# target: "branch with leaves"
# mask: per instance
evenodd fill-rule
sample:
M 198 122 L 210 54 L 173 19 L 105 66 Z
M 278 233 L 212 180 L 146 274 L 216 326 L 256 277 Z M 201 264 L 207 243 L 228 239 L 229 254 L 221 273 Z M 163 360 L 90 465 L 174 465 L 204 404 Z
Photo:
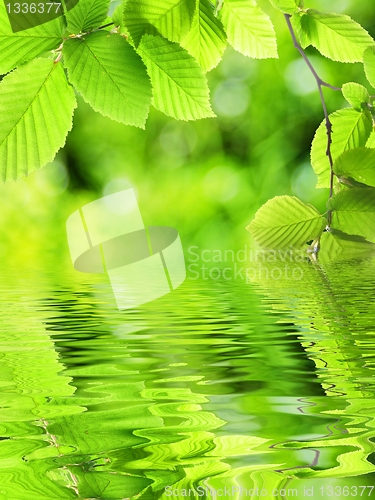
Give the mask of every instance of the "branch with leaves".
M 330 85 L 321 79 L 302 48 L 298 42 L 290 20 L 291 16 L 290 14 L 284 14 L 288 28 L 292 38 L 294 46 L 299 52 L 310 70 L 315 79 L 318 89 L 325 119 L 325 123 L 327 135 L 327 144 L 326 155 L 328 159 L 330 168 L 330 199 L 333 195 L 334 179 L 333 160 L 331 151 L 332 137 L 332 124 L 330 120 L 324 96 L 322 87 L 327 87 L 333 90 L 341 91 L 341 88 Z M 330 227 L 332 218 L 332 211 L 328 209 L 327 218 L 328 227 Z
M 63 145 L 71 128 L 77 93 L 96 111 L 125 125 L 145 127 L 151 105 L 173 119 L 190 120 L 215 117 L 211 108 L 206 73 L 218 65 L 228 44 L 245 56 L 261 59 L 277 57 L 277 40 L 271 19 L 260 8 L 254 0 L 125 0 L 109 15 L 110 0 L 73 0 L 49 17 L 39 13 L 10 11 L 13 4 L 0 3 L 0 74 L 4 75 L 0 83 L 0 175 L 4 181 L 15 180 L 40 168 L 52 160 Z M 329 248 L 344 248 L 348 238 L 362 238 L 366 245 L 375 240 L 375 189 L 374 169 L 375 135 L 373 129 L 372 98 L 364 87 L 355 82 L 343 83 L 341 91 L 350 106 L 329 114 L 324 100 L 323 87 L 340 90 L 322 81 L 304 52 L 308 46 L 313 46 L 326 58 L 344 63 L 363 62 L 369 84 L 375 88 L 375 42 L 365 29 L 346 15 L 319 12 L 305 7 L 302 0 L 270 0 L 276 15 L 284 14 L 295 46 L 308 65 L 317 82 L 324 116 L 312 142 L 311 162 L 318 179 L 317 187 L 331 188 L 327 208 L 328 220 L 313 207 L 291 196 L 276 197 L 260 208 L 248 229 L 261 246 L 274 248 L 301 247 L 311 240 Z
M 216 11 L 210 0 L 124 0 L 109 17 L 110 0 L 80 0 L 69 3 L 70 8 L 62 10 L 60 16 L 38 22 L 40 15 L 7 10 L 13 6 L 0 1 L 0 74 L 6 75 L 0 84 L 0 175 L 4 181 L 15 180 L 40 168 L 52 160 L 63 145 L 72 126 L 72 118 L 76 103 L 75 92 L 79 93 L 92 108 L 105 116 L 124 124 L 144 128 L 151 105 L 173 119 L 182 120 L 195 120 L 215 116 L 211 108 L 206 72 L 218 66 L 228 43 L 248 57 L 264 58 L 277 56 L 276 39 L 271 20 L 253 1 L 226 0 Z
M 363 62 L 369 83 L 374 86 L 375 45 L 370 35 L 357 23 L 347 16 L 333 13 L 324 13 L 311 9 L 306 9 L 296 0 L 270 0 L 273 5 L 284 14 L 294 45 L 308 66 L 316 81 L 323 110 L 324 118 L 313 139 L 311 151 L 311 164 L 318 178 L 317 188 L 329 188 L 329 198 L 327 204 L 327 218 L 316 209 L 292 196 L 279 196 L 267 202 L 258 212 L 248 228 L 257 242 L 264 248 L 296 248 L 306 247 L 308 251 L 316 253 L 320 248 L 333 257 L 374 252 L 375 230 L 374 216 L 375 212 L 375 137 L 372 110 L 372 98 L 363 86 L 354 82 L 344 84 L 341 89 L 327 83 L 320 78 L 305 53 L 306 46 L 313 46 L 324 56 L 334 61 L 346 63 Z M 323 87 L 342 92 L 343 96 L 351 107 L 343 108 L 329 115 L 323 92 Z M 311 241 L 311 248 L 305 245 Z

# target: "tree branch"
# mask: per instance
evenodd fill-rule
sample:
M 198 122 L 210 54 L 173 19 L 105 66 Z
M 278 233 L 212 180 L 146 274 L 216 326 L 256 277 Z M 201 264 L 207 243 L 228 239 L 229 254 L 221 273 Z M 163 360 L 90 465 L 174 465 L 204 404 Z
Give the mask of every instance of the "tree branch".
M 100 30 L 110 26 L 114 25 L 114 22 L 110 22 L 110 23 L 103 25 L 97 28 L 97 30 Z
M 333 90 L 341 91 L 341 88 L 333 86 L 327 83 L 320 78 L 301 46 L 297 40 L 295 33 L 290 20 L 291 15 L 287 14 L 284 14 L 288 28 L 292 38 L 294 46 L 297 49 L 309 68 L 316 81 L 318 88 L 321 102 L 325 118 L 325 123 L 327 135 L 327 146 L 326 155 L 328 159 L 330 167 L 330 193 L 329 197 L 332 198 L 333 194 L 334 173 L 333 168 L 333 160 L 331 151 L 332 137 L 332 124 L 329 118 L 322 87 L 327 87 Z M 332 218 L 332 212 L 330 209 L 327 214 L 328 226 L 330 226 Z

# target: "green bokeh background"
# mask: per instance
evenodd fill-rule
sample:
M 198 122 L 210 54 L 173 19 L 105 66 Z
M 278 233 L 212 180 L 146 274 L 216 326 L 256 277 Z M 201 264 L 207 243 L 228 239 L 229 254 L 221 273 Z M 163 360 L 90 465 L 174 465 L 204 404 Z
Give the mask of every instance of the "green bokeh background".
M 284 194 L 295 195 L 324 211 L 328 190 L 315 190 L 316 179 L 309 162 L 309 151 L 314 132 L 324 117 L 314 80 L 293 46 L 282 14 L 272 8 L 267 0 L 258 2 L 273 19 L 278 39 L 279 60 L 251 60 L 228 48 L 220 65 L 207 75 L 211 91 L 212 105 L 217 117 L 196 122 L 177 122 L 152 109 L 145 130 L 124 126 L 96 113 L 79 97 L 73 128 L 68 137 L 65 147 L 51 164 L 16 183 L 12 182 L 0 186 L 0 258 L 26 262 L 46 258 L 50 252 L 67 258 L 68 252 L 65 231 L 65 222 L 70 213 L 87 202 L 115 191 L 132 187 L 136 190 L 145 224 L 173 226 L 179 230 L 184 247 L 195 245 L 206 248 L 235 248 L 251 242 L 250 236 L 245 229 L 259 207 L 271 197 Z M 306 7 L 348 14 L 375 36 L 374 8 L 372 0 L 334 0 L 327 5 L 323 0 L 306 0 Z M 366 85 L 362 64 L 332 63 L 311 47 L 307 52 L 322 78 L 336 86 L 352 80 Z M 346 105 L 341 93 L 325 89 L 328 109 L 332 112 Z
M 3 411 L 10 422 L 3 425 L 2 435 L 17 438 L 2 441 L 4 471 L 0 491 L 12 491 L 11 498 L 37 498 L 36 488 L 50 496 L 56 491 L 74 497 L 68 470 L 78 476 L 80 492 L 90 498 L 106 489 L 106 498 L 118 498 L 117 491 L 130 496 L 152 480 L 162 489 L 163 484 L 194 485 L 207 478 L 212 488 L 239 483 L 250 489 L 255 486 L 299 488 L 300 498 L 304 487 L 373 485 L 374 404 L 373 399 L 373 327 L 374 307 L 368 297 L 374 282 L 373 260 L 365 260 L 356 266 L 339 264 L 322 273 L 305 262 L 297 262 L 305 279 L 273 279 L 272 270 L 280 271 L 278 262 L 264 263 L 250 284 L 236 280 L 186 280 L 185 285 L 138 310 L 116 311 L 108 279 L 76 272 L 70 264 L 65 224 L 69 214 L 86 203 L 117 190 L 135 188 L 145 224 L 177 227 L 186 253 L 192 244 L 204 249 L 242 249 L 252 241 L 245 228 L 259 207 L 272 196 L 293 194 L 325 211 L 327 190 L 315 190 L 316 179 L 309 162 L 310 143 L 323 115 L 315 83 L 293 45 L 282 15 L 263 0 L 259 4 L 271 15 L 278 36 L 279 60 L 252 61 L 228 48 L 219 67 L 208 74 L 213 108 L 218 118 L 186 123 L 174 121 L 152 109 L 145 131 L 125 126 L 96 114 L 80 97 L 73 129 L 54 162 L 20 181 L 0 185 L 0 249 L 3 309 L 1 331 L 6 352 L 2 360 Z M 374 0 L 330 0 L 306 0 L 307 6 L 351 15 L 375 37 Z M 362 65 L 332 63 L 310 48 L 307 52 L 322 78 L 337 87 L 350 80 L 366 84 Z M 325 89 L 330 113 L 346 105 L 341 93 Z M 317 448 L 320 454 L 319 464 L 306 468 Z M 254 454 L 250 445 L 264 440 L 262 449 Z M 35 439 L 35 418 L 42 422 Z

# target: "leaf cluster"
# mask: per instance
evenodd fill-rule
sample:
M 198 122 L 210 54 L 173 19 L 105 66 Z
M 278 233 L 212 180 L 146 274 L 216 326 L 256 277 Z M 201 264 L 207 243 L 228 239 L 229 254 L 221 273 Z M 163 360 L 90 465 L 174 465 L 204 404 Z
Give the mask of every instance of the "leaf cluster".
M 315 75 L 319 89 L 324 85 L 340 91 L 349 106 L 327 115 L 317 130 L 311 147 L 311 163 L 318 180 L 317 188 L 330 188 L 330 195 L 327 205 L 327 214 L 321 214 L 313 207 L 292 196 L 276 197 L 261 207 L 248 228 L 257 242 L 263 247 L 270 248 L 303 247 L 308 242 L 312 244 L 310 250 L 316 252 L 322 247 L 329 247 L 336 256 L 356 248 L 360 254 L 364 249 L 373 251 L 375 239 L 375 141 L 373 103 L 375 96 L 371 96 L 366 88 L 355 82 L 344 83 L 342 89 L 335 89 Z M 289 17 L 301 51 L 309 45 L 313 46 L 325 57 L 344 63 L 362 62 L 368 82 L 375 89 L 375 44 L 370 35 L 357 23 L 347 16 L 333 13 L 325 14 L 312 9 L 299 8 L 296 12 L 294 0 L 271 0 L 272 4 Z
M 221 0 L 215 5 L 209 0 L 123 0 L 112 13 L 110 0 L 66 0 L 61 16 L 39 24 L 36 16 L 32 25 L 22 30 L 12 31 L 16 14 L 10 19 L 5 3 L 0 3 L 0 74 L 5 75 L 0 84 L 0 172 L 3 180 L 17 179 L 41 167 L 53 159 L 58 150 L 62 147 L 71 128 L 76 101 L 75 92 L 79 93 L 92 108 L 105 116 L 124 124 L 144 128 L 151 105 L 176 120 L 193 120 L 215 116 L 211 108 L 206 73 L 219 64 L 228 43 L 247 56 L 257 58 L 277 57 L 276 39 L 271 21 L 253 0 Z
M 96 111 L 123 124 L 144 128 L 151 106 L 177 120 L 192 120 L 213 117 L 206 74 L 219 63 L 228 44 L 246 56 L 259 59 L 277 57 L 277 43 L 272 22 L 254 0 L 200 0 L 122 0 L 113 12 L 109 0 L 65 0 L 62 15 L 49 20 L 36 16 L 30 26 L 13 31 L 14 25 L 21 26 L 22 22 L 10 16 L 5 3 L 0 3 L 0 74 L 4 75 L 0 83 L 0 170 L 3 180 L 18 179 L 50 162 L 63 145 L 71 128 L 77 93 Z M 316 250 L 325 228 L 336 238 L 343 234 L 375 242 L 375 195 L 375 139 L 373 109 L 373 98 L 363 86 L 351 81 L 342 86 L 341 92 L 350 106 L 326 115 L 315 135 L 311 150 L 311 164 L 318 178 L 317 187 L 330 187 L 331 194 L 327 204 L 327 214 L 321 214 L 314 208 L 293 197 L 276 197 L 260 209 L 248 228 L 261 246 L 277 248 L 301 246 L 312 240 Z M 303 56 L 305 47 L 313 46 L 325 57 L 344 63 L 362 62 L 370 85 L 375 88 L 375 42 L 366 30 L 348 16 L 334 13 L 324 13 L 305 7 L 303 0 L 270 0 L 271 5 L 285 15 L 293 33 L 295 44 Z M 322 86 L 332 87 L 321 80 L 311 66 L 321 94 Z

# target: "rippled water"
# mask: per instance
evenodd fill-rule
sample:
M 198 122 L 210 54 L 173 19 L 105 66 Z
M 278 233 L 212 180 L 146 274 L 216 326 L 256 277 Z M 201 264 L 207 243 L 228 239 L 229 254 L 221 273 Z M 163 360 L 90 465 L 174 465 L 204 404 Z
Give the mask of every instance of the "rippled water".
M 246 279 L 188 279 L 177 291 L 137 309 L 119 312 L 106 278 L 74 272 L 70 264 L 53 262 L 21 269 L 4 266 L 1 273 L 0 470 L 0 500 L 87 498 L 103 499 L 228 498 L 355 498 L 375 496 L 375 431 L 374 368 L 375 348 L 374 263 L 372 259 L 319 267 L 307 262 L 290 264 L 289 274 L 274 272 L 279 263 L 256 265 Z

